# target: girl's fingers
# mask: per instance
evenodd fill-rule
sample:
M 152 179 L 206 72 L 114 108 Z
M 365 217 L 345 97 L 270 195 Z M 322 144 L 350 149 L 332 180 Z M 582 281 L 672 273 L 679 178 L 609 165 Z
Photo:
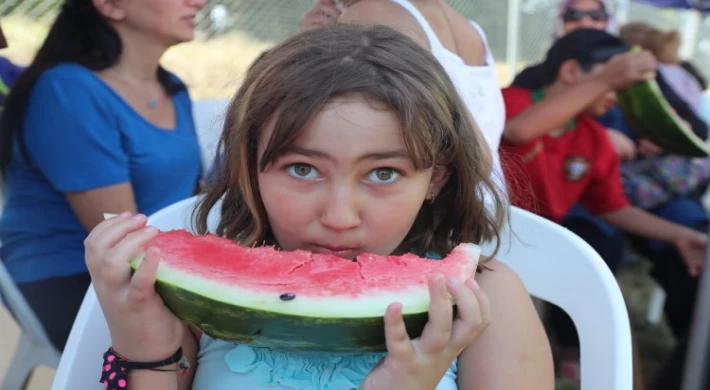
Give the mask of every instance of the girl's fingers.
M 467 283 L 467 286 L 472 290 L 474 294 L 477 299 L 480 313 L 481 317 L 481 323 L 485 325 L 490 324 L 491 318 L 491 313 L 490 302 L 484 290 L 480 286 L 475 279 L 471 278 Z
M 141 254 L 145 245 L 157 235 L 158 230 L 151 227 L 145 227 L 144 229 L 131 233 L 118 243 L 107 253 L 101 268 L 102 277 L 105 282 L 116 286 L 123 285 L 131 278 L 131 272 L 129 262 Z
M 129 218 L 121 217 L 120 219 L 103 229 L 86 242 L 87 248 L 100 253 L 104 252 L 106 249 L 114 247 L 119 242 L 130 233 L 144 227 L 147 221 L 147 216 L 139 214 Z M 103 222 L 108 225 L 115 218 L 111 218 L 110 220 Z
M 480 306 L 477 299 L 470 286 L 472 279 L 468 279 L 465 283 L 455 286 L 449 290 L 455 301 L 457 308 L 458 317 L 454 322 L 452 334 L 452 340 L 456 347 L 459 347 L 466 343 L 475 327 L 481 322 Z
M 158 249 L 154 248 L 150 248 L 147 252 L 136 271 L 131 278 L 130 287 L 128 294 L 128 298 L 132 304 L 144 301 L 155 293 L 155 286 L 157 272 L 160 261 L 160 253 Z
M 407 359 L 416 353 L 414 346 L 406 330 L 402 315 L 402 306 L 398 303 L 393 303 L 387 307 L 384 318 L 386 345 L 389 355 L 396 359 Z
M 453 318 L 453 309 L 447 293 L 446 278 L 442 275 L 434 275 L 429 280 L 429 287 L 430 297 L 429 320 L 425 327 L 420 340 L 423 352 L 435 354 L 443 350 L 450 343 Z M 450 280 L 448 284 L 453 284 L 455 288 L 463 287 L 463 282 L 455 280 Z
M 101 235 L 103 231 L 127 219 L 131 216 L 131 212 L 125 212 L 120 214 L 113 217 L 107 219 L 98 224 L 95 228 L 90 231 L 87 237 L 87 239 L 95 237 Z

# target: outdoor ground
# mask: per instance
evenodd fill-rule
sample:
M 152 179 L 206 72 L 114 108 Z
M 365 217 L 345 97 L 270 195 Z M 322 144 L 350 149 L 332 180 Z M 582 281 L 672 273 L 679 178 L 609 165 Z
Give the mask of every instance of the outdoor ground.
M 262 51 L 270 47 L 272 43 L 255 40 L 244 34 L 233 34 L 206 41 L 196 41 L 173 48 L 166 55 L 163 62 L 166 67 L 181 77 L 189 86 L 193 99 L 231 96 L 235 91 L 244 72 L 255 57 Z M 629 309 L 644 361 L 644 372 L 647 379 L 652 376 L 674 344 L 666 325 L 654 326 L 646 324 L 644 318 L 649 295 L 653 285 L 648 275 L 648 263 L 641 261 L 627 266 L 619 275 L 629 294 Z M 18 63 L 25 63 L 29 61 L 46 33 L 45 26 L 23 19 L 9 18 L 3 20 L 3 28 L 11 45 L 10 49 L 2 52 Z M 9 364 L 18 335 L 18 328 L 4 309 L 0 307 L 0 382 Z M 34 375 L 28 390 L 49 390 L 53 374 L 53 370 L 41 368 Z M 509 69 L 503 64 L 498 64 L 497 69 L 501 85 L 509 81 Z M 576 387 L 558 383 L 558 389 L 573 389 Z

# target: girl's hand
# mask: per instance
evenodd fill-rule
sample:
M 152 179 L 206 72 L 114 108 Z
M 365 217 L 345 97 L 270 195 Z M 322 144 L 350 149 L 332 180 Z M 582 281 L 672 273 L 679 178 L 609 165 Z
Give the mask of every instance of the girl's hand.
M 442 275 L 435 275 L 429 279 L 429 288 L 431 300 L 429 312 L 429 320 L 420 338 L 412 340 L 408 336 L 402 316 L 402 306 L 398 303 L 391 304 L 384 315 L 385 331 L 388 354 L 367 376 L 361 388 L 365 390 L 378 390 L 403 389 L 414 390 L 421 389 L 430 390 L 436 387 L 452 363 L 464 349 L 475 342 L 489 324 L 490 312 L 488 298 L 472 278 L 465 282 L 454 280 L 446 281 Z M 448 297 L 447 291 L 454 297 L 458 312 L 457 318 L 453 319 L 453 309 Z
M 154 288 L 160 256 L 154 251 L 149 251 L 133 276 L 128 262 L 142 253 L 146 244 L 156 236 L 157 229 L 146 226 L 147 218 L 142 215 L 131 216 L 129 212 L 106 220 L 95 227 L 84 242 L 86 250 L 85 258 L 98 299 L 108 323 L 115 351 L 130 360 L 139 361 L 152 361 L 165 359 L 173 355 L 181 344 L 185 325 L 164 305 Z
M 698 276 L 705 262 L 707 252 L 708 238 L 706 234 L 695 232 L 689 238 L 678 240 L 676 243 L 676 247 L 683 258 L 688 268 L 689 274 L 694 277 Z

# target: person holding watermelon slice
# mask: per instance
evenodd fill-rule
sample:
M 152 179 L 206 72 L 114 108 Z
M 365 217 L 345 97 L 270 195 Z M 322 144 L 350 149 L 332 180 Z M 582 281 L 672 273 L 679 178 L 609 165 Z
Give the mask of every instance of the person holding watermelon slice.
M 541 69 L 545 87 L 540 89 L 510 87 L 504 90 L 508 117 L 501 154 L 506 156 L 504 167 L 513 203 L 568 227 L 595 248 L 613 271 L 619 266 L 624 246 L 623 237 L 611 236 L 599 231 L 600 226 L 615 232 L 619 231 L 671 246 L 676 252 L 663 260 L 693 277 L 697 276 L 704 262 L 707 240 L 705 233 L 657 216 L 631 205 L 624 193 L 619 162 L 603 127 L 593 119 L 604 113 L 616 103 L 615 91 L 635 81 L 653 77 L 654 59 L 648 52 L 633 52 L 617 37 L 597 29 L 579 29 L 560 38 L 549 51 Z M 667 312 L 682 316 L 688 313 L 677 313 L 688 306 L 667 307 Z
M 504 225 L 506 205 L 490 177 L 493 161 L 452 81 L 435 58 L 416 41 L 388 27 L 338 24 L 303 32 L 270 49 L 252 65 L 229 108 L 220 144 L 225 159 L 196 209 L 195 222 L 198 233 L 206 233 L 210 211 L 220 202 L 220 221 L 216 233 L 246 246 L 272 245 L 284 251 L 303 250 L 351 259 L 363 253 L 394 255 L 412 253 L 437 261 L 460 243 L 493 240 Z M 185 325 L 168 309 L 154 289 L 160 256 L 149 246 L 157 231 L 146 225 L 146 216 L 127 212 L 100 223 L 86 239 L 86 260 L 101 307 L 109 324 L 113 346 L 96 366 L 110 389 L 114 380 L 120 380 L 116 388 L 180 390 L 232 389 L 491 390 L 506 389 L 551 390 L 554 385 L 550 346 L 538 315 L 522 282 L 510 268 L 493 259 L 480 259 L 478 271 L 466 280 L 449 280 L 430 274 L 428 322 L 421 337 L 411 340 L 402 321 L 401 306 L 394 301 L 383 313 L 387 352 L 340 353 L 262 348 L 215 339 Z M 145 250 L 147 255 L 133 274 L 129 260 Z M 447 293 L 455 299 L 460 314 L 454 318 Z M 485 207 L 486 192 L 496 204 L 494 208 Z M 191 367 L 185 376 L 177 374 L 188 362 Z

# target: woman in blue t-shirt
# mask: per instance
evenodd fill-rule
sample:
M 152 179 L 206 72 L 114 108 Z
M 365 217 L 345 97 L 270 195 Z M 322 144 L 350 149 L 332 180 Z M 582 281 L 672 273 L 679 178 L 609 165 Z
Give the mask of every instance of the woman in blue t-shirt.
M 103 213 L 135 212 L 149 214 L 195 193 L 201 170 L 200 153 L 193 122 L 190 97 L 183 83 L 159 65 L 160 58 L 170 46 L 193 39 L 196 14 L 206 0 L 149 0 L 118 2 L 99 2 L 88 0 L 66 0 L 46 39 L 32 63 L 15 82 L 6 100 L 4 113 L 0 121 L 0 170 L 3 180 L 4 208 L 0 221 L 0 257 L 47 331 L 54 346 L 62 350 L 90 280 L 85 264 L 83 239 L 103 218 Z

